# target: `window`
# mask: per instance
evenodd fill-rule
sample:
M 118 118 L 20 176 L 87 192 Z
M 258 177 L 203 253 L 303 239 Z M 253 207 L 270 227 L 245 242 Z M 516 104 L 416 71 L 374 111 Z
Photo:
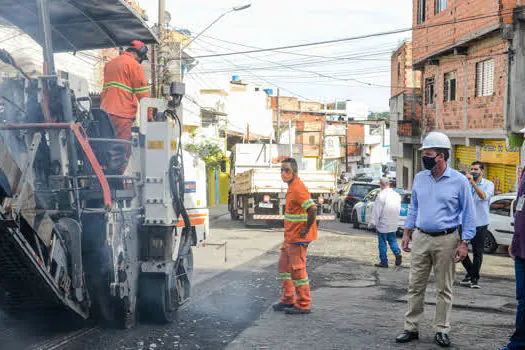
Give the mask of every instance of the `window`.
M 426 21 L 426 0 L 418 0 L 417 17 L 417 23 L 420 24 Z
M 378 195 L 380 191 L 380 189 L 377 189 L 372 191 L 365 197 L 364 201 L 374 202 Z
M 380 187 L 377 185 L 353 184 L 350 189 L 348 196 L 354 196 L 360 198 L 360 199 L 365 197 L 369 192 Z
M 315 136 L 309 136 L 309 145 L 313 145 L 311 146 L 315 145 Z
M 493 95 L 494 91 L 494 60 L 490 59 L 482 62 L 478 62 L 476 66 L 476 97 L 485 96 L 489 96 Z
M 450 72 L 445 74 L 444 77 L 444 100 L 447 101 L 455 101 L 456 99 L 456 72 L 454 71 L 455 72 Z
M 437 14 L 446 9 L 447 7 L 447 0 L 435 0 L 435 14 Z
M 397 74 L 399 80 L 401 77 L 401 66 L 400 62 L 398 62 L 397 67 Z
M 504 216 L 510 216 L 510 209 L 513 203 L 513 199 L 503 199 L 493 202 L 490 206 L 490 213 L 492 214 Z
M 434 103 L 434 78 L 428 78 L 426 79 L 425 80 L 425 102 L 428 106 L 429 105 Z

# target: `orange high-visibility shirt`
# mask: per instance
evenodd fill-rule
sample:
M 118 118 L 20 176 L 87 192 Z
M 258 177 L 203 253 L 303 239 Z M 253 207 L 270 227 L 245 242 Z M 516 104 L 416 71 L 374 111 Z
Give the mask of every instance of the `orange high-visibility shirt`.
M 300 231 L 307 226 L 308 217 L 307 210 L 316 203 L 311 198 L 311 196 L 303 182 L 298 178 L 296 178 L 289 184 L 286 196 L 285 222 L 284 233 L 286 243 L 310 242 L 317 239 L 317 225 L 315 221 L 305 238 L 300 238 Z
M 128 52 L 124 52 L 119 56 L 107 63 L 104 69 L 104 85 L 101 97 L 102 101 L 101 105 L 101 109 L 105 110 L 107 113 L 130 119 L 135 119 L 137 112 L 138 104 L 138 100 L 149 96 L 147 84 L 143 67 L 136 61 L 132 54 Z

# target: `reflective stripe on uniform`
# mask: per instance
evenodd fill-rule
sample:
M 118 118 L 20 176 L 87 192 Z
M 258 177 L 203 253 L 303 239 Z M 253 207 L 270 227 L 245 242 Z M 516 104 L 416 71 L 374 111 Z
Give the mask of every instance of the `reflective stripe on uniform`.
M 147 92 L 149 91 L 149 87 L 147 86 L 144 87 L 133 89 L 134 93 L 142 93 Z
M 305 278 L 298 280 L 293 280 L 294 286 L 297 287 L 298 287 L 309 284 L 309 280 L 307 276 L 306 278 Z
M 131 88 L 131 87 L 119 82 L 109 82 L 104 85 L 103 90 L 105 90 L 111 87 L 114 87 L 125 91 L 133 94 L 140 93 L 148 92 L 149 91 L 149 87 L 147 86 L 139 88 Z
M 291 280 L 291 273 L 288 273 L 284 272 L 286 273 L 280 273 L 281 279 L 282 280 Z
M 308 214 L 291 214 L 285 213 L 285 220 L 291 222 L 306 222 L 308 219 Z
M 310 207 L 316 204 L 315 203 L 312 199 L 310 199 L 306 201 L 300 206 L 305 210 L 306 210 Z

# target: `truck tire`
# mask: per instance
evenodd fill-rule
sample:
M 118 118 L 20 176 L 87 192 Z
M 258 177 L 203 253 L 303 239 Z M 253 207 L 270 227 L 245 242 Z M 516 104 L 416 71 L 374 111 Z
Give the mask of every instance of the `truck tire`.
M 244 205 L 243 212 L 243 220 L 245 227 L 249 227 L 249 215 L 248 211 L 247 202 L 245 207 Z
M 229 209 L 231 217 L 231 220 L 235 221 L 239 219 L 239 216 L 237 212 L 236 205 L 235 205 L 233 196 L 231 197 L 230 198 L 229 205 Z

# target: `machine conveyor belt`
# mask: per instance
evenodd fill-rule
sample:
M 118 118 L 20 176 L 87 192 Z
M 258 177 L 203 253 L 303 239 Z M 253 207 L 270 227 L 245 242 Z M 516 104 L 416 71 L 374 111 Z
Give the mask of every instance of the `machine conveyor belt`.
M 64 295 L 55 285 L 44 264 L 31 248 L 17 226 L 13 222 L 0 219 L 0 307 L 9 312 L 14 312 L 44 309 L 65 309 L 70 308 L 85 319 L 88 315 L 75 303 Z

